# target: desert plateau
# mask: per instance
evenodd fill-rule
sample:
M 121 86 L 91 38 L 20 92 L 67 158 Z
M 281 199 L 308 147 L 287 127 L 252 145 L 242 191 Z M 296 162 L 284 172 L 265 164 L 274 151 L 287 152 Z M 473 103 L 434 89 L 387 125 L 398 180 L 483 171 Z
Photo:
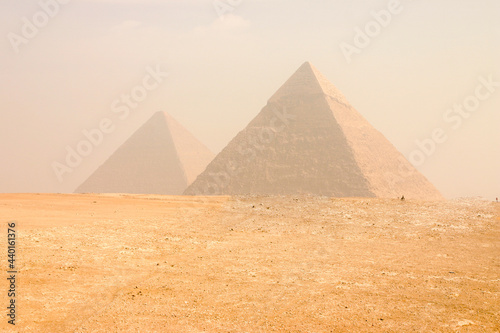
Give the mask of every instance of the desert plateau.
M 16 221 L 18 252 L 17 263 L 17 317 L 14 329 L 3 319 L 1 331 L 34 332 L 500 332 L 500 207 L 498 203 L 477 199 L 430 201 L 370 198 L 335 198 L 312 196 L 225 196 L 203 197 L 117 194 L 109 195 L 77 194 L 0 194 L 0 212 L 5 230 L 8 222 Z M 2 278 L 2 290 L 8 290 L 7 280 Z M 2 293 L 2 303 L 8 305 L 7 293 Z M 2 237 L 2 248 L 7 248 L 6 237 Z

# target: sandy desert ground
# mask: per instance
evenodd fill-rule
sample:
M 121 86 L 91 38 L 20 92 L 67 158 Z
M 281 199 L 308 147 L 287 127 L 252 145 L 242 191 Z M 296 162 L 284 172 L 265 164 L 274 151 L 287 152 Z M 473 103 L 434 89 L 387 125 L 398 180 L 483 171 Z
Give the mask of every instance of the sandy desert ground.
M 1 248 L 5 254 L 2 263 L 7 276 L 7 221 L 17 220 L 18 246 L 17 324 L 14 329 L 7 324 L 6 309 L 0 326 L 1 331 L 36 332 L 500 332 L 500 204 L 471 199 L 436 202 L 389 199 L 336 199 L 321 197 L 187 197 L 132 195 L 69 195 L 1 194 L 0 198 Z M 8 306 L 7 282 L 4 277 L 0 284 L 2 305 Z

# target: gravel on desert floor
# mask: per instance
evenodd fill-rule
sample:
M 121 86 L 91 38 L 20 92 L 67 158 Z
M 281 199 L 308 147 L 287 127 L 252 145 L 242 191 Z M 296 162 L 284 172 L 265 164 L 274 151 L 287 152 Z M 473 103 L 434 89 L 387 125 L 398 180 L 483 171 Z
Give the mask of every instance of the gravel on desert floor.
M 17 253 L 16 326 L 8 325 L 6 311 L 0 324 L 0 330 L 7 332 L 500 332 L 500 204 L 478 199 L 461 199 L 445 201 L 428 201 L 300 196 L 193 197 L 185 196 L 127 195 L 0 194 L 0 206 L 4 275 L 7 276 L 7 222 L 16 221 Z M 8 279 L 1 278 L 0 301 L 5 310 L 8 305 Z

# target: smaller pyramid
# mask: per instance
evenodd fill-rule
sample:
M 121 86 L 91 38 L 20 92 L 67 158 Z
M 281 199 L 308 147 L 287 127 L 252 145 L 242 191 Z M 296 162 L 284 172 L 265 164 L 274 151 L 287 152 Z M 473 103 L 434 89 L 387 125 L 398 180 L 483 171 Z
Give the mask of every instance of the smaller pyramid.
M 157 112 L 124 143 L 84 182 L 74 191 L 78 193 L 122 193 L 180 195 L 188 187 L 205 168 L 213 158 L 214 154 L 168 114 L 164 112 Z

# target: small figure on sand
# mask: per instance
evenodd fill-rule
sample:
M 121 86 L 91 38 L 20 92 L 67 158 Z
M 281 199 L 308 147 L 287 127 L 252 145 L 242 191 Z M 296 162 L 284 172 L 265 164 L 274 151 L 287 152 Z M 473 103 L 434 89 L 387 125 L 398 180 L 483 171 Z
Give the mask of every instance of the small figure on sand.
M 404 195 L 403 195 L 400 200 L 403 201 L 405 201 L 405 199 Z

